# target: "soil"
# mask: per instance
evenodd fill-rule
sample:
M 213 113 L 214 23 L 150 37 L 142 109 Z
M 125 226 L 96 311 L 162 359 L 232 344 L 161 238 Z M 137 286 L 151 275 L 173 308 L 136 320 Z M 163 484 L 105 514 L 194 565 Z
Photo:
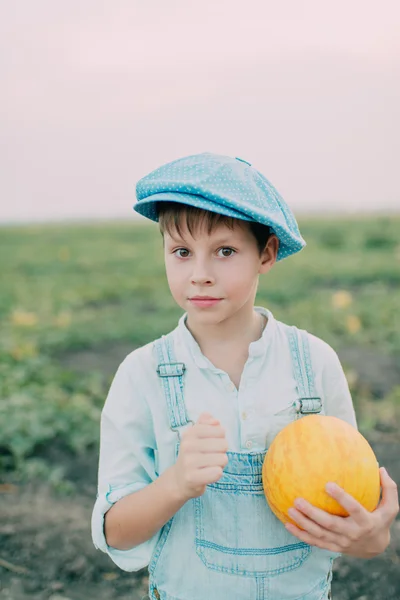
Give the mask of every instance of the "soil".
M 119 570 L 106 555 L 94 549 L 90 535 L 90 517 L 95 496 L 97 455 L 93 454 L 79 461 L 66 457 L 66 469 L 69 477 L 76 485 L 77 492 L 67 497 L 59 495 L 43 484 L 28 484 L 21 486 L 6 484 L 0 486 L 1 519 L 0 524 L 0 600 L 108 600 L 112 598 L 120 600 L 143 600 L 147 598 L 147 570 L 136 573 L 129 573 Z M 368 561 L 344 557 L 336 561 L 333 588 L 333 600 L 400 600 L 400 519 L 394 525 L 391 545 L 383 555 Z M 380 463 L 385 466 L 396 481 L 400 483 L 400 439 L 392 434 L 376 433 L 371 441 Z M 58 453 L 53 451 L 52 458 L 60 460 Z
M 147 599 L 147 572 L 129 573 L 119 570 L 106 555 L 94 549 L 90 534 L 90 517 L 96 493 L 97 453 L 93 451 L 78 459 L 70 455 L 66 449 L 54 446 L 43 449 L 43 454 L 48 462 L 64 467 L 67 479 L 75 485 L 75 491 L 68 496 L 62 495 L 43 483 L 16 485 L 6 482 L 0 485 L 0 600 L 143 600 Z M 398 518 L 392 527 L 392 540 L 390 546 L 383 555 L 367 561 L 344 556 L 336 561 L 332 591 L 333 600 L 400 600 L 400 519 Z M 369 440 L 374 449 L 380 464 L 386 467 L 393 479 L 400 485 L 400 433 L 394 429 L 390 431 L 376 431 L 371 433 Z M 108 369 L 115 367 L 124 351 L 118 347 L 112 361 L 106 360 Z M 381 374 L 373 380 L 376 386 L 383 387 L 384 383 Z

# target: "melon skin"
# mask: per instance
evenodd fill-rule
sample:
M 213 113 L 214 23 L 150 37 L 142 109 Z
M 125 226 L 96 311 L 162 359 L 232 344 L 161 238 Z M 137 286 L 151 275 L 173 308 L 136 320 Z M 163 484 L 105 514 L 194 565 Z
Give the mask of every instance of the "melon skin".
M 323 415 L 308 415 L 292 422 L 279 432 L 270 446 L 265 457 L 262 470 L 262 478 L 265 496 L 272 511 L 282 523 L 293 522 L 287 511 L 293 507 L 296 498 L 303 498 L 313 505 L 331 514 L 345 517 L 349 514 L 324 490 L 327 482 L 335 482 L 367 509 L 370 513 L 377 507 L 380 497 L 380 480 L 379 465 L 371 446 L 358 430 L 346 422 L 336 417 Z

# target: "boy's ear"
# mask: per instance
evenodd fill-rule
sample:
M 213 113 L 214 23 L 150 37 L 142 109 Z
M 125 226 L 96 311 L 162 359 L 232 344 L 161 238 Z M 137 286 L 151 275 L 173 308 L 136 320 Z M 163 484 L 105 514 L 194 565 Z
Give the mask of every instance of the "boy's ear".
M 265 273 L 269 271 L 275 263 L 276 261 L 279 248 L 279 241 L 278 237 L 273 233 L 269 238 L 266 245 L 264 250 L 261 256 L 261 266 L 260 273 Z

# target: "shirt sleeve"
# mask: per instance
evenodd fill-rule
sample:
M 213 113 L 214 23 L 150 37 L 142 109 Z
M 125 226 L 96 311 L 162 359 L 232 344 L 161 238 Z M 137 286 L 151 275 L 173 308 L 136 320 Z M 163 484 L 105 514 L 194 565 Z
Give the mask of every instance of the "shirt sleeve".
M 357 424 L 355 412 L 351 395 L 346 377 L 338 355 L 332 347 L 322 340 L 310 334 L 310 344 L 313 350 L 313 364 L 315 359 L 321 374 L 321 382 L 326 414 L 340 418 L 356 428 Z
M 95 547 L 108 554 L 115 564 L 125 571 L 136 571 L 148 565 L 160 533 L 143 543 L 128 550 L 119 550 L 111 547 L 107 544 L 104 533 L 104 515 L 120 499 L 145 487 L 157 478 L 155 459 L 156 446 L 151 413 L 146 401 L 141 397 L 139 368 L 135 365 L 134 352 L 121 363 L 113 380 L 101 415 L 99 464 L 98 475 L 98 492 L 92 515 L 91 525 L 92 539 Z

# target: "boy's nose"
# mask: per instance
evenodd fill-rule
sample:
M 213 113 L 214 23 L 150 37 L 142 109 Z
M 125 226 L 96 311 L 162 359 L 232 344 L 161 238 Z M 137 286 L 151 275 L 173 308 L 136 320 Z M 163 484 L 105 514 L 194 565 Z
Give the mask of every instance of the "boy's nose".
M 197 274 L 193 274 L 192 278 L 191 279 L 191 283 L 195 285 L 211 285 L 214 283 L 214 279 L 212 277 L 205 275 Z
M 201 277 L 195 277 L 197 278 L 192 278 L 192 279 L 191 283 L 194 285 L 213 285 L 213 281 L 209 278 Z
M 192 273 L 191 280 L 192 284 L 199 285 L 212 285 L 214 282 L 214 277 L 210 271 L 205 264 L 198 263 L 195 266 Z

